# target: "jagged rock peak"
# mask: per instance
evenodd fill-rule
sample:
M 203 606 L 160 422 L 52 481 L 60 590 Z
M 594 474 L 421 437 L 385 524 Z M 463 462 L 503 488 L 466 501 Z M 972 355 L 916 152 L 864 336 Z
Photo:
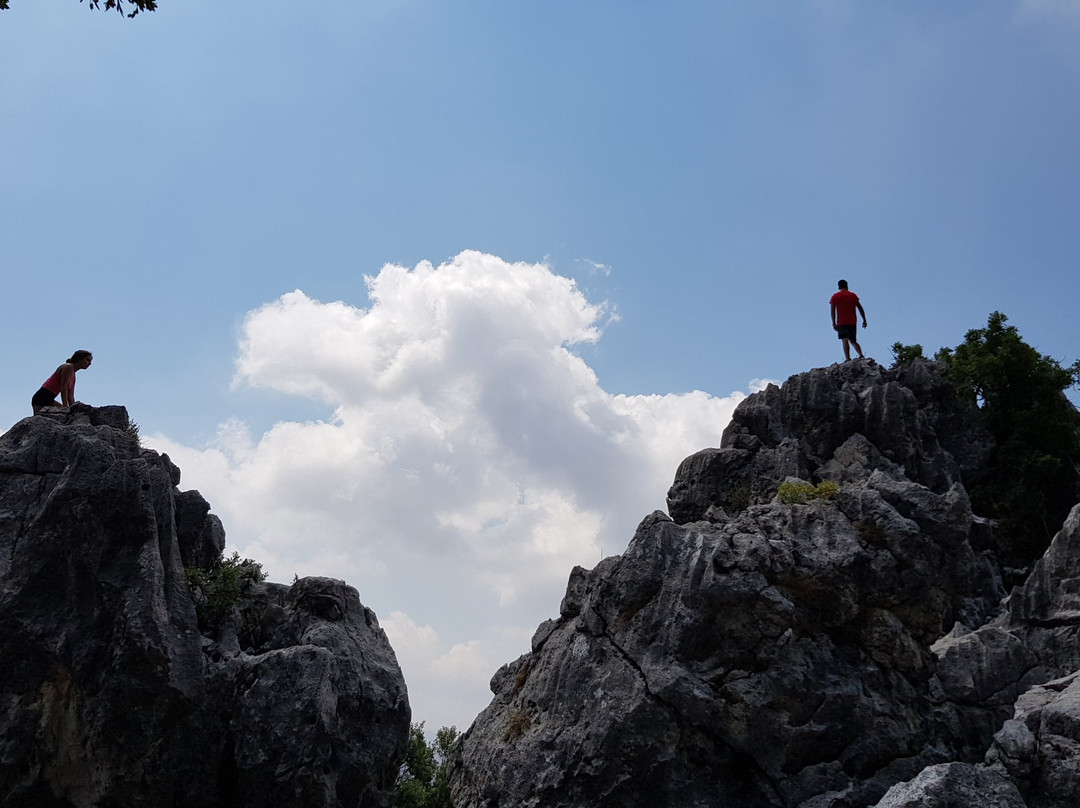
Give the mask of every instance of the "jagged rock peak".
M 224 547 L 223 526 L 197 491 L 179 492 L 180 470 L 166 456 L 142 447 L 123 407 L 48 409 L 13 426 L 0 440 L 0 805 L 10 808 L 83 808 L 113 806 L 384 806 L 390 803 L 395 776 L 407 742 L 410 715 L 405 686 L 394 654 L 372 611 L 363 606 L 355 589 L 333 579 L 305 578 L 290 586 L 246 580 L 229 601 L 199 612 L 184 567 L 209 569 Z
M 994 444 L 974 404 L 959 401 L 941 363 L 922 359 L 898 369 L 885 369 L 872 360 L 859 360 L 813 370 L 790 377 L 782 386 L 771 385 L 741 401 L 722 437 L 720 448 L 702 450 L 682 462 L 668 496 L 668 510 L 675 522 L 684 523 L 723 516 L 772 499 L 779 485 L 789 477 L 812 481 L 857 479 L 875 468 L 890 474 L 898 466 L 909 479 L 941 493 L 957 482 L 972 483 L 984 469 Z
M 944 793 L 957 806 L 981 791 L 1003 805 L 1075 808 L 1075 797 L 1061 796 L 1080 771 L 1080 722 L 1075 721 L 1075 686 L 1065 675 L 1080 666 L 1075 582 L 1080 578 L 1080 506 L 1023 587 L 1006 600 L 987 522 L 972 513 L 964 483 L 981 474 L 993 445 L 974 406 L 959 402 L 939 363 L 920 361 L 897 371 L 866 361 L 813 370 L 745 399 L 717 449 L 701 451 L 681 464 L 669 498 L 671 517 L 658 512 L 644 518 L 624 554 L 572 572 L 558 617 L 537 628 L 530 652 L 500 669 L 490 682 L 494 698 L 461 739 L 452 766 L 451 785 L 458 808 L 641 808 L 663 806 L 766 808 L 851 808 L 907 806 Z M 783 482 L 793 483 L 794 498 L 777 493 Z

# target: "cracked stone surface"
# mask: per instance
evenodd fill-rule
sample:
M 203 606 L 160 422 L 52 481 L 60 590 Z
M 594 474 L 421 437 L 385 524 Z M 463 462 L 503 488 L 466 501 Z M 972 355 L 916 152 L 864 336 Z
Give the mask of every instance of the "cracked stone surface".
M 911 781 L 894 786 L 874 808 L 882 808 L 996 808 L 1027 808 L 1027 804 L 1016 786 L 1006 778 L 992 771 L 963 763 L 948 763 L 928 767 Z
M 180 470 L 165 456 L 141 447 L 129 428 L 124 408 L 80 406 L 23 419 L 0 437 L 0 804 L 7 808 L 154 807 L 385 806 L 391 803 L 395 777 L 407 743 L 410 716 L 405 683 L 387 638 L 355 589 L 330 578 L 305 578 L 291 585 L 253 583 L 212 626 L 199 619 L 183 567 L 209 564 L 225 546 L 222 526 L 198 491 L 179 492 Z
M 865 518 L 864 493 L 844 493 L 838 502 L 791 506 L 754 506 L 728 524 L 679 526 L 659 512 L 645 519 L 625 554 L 573 574 L 559 619 L 538 629 L 533 651 L 500 670 L 491 683 L 496 698 L 466 735 L 454 798 L 463 805 L 794 805 L 824 792 L 846 795 L 844 804 L 865 805 L 937 759 L 930 684 L 934 661 L 928 642 L 956 620 L 971 563 L 958 564 L 927 534 L 906 532 L 904 557 L 867 544 L 845 509 Z M 918 562 L 925 565 L 927 576 L 917 579 L 909 573 Z
M 537 628 L 530 652 L 500 669 L 492 679 L 493 700 L 465 734 L 452 766 L 454 804 L 474 808 L 602 806 L 718 806 L 806 808 L 863 808 L 928 767 L 955 758 L 978 762 L 1008 714 L 1022 684 L 991 669 L 1002 659 L 1027 672 L 1041 663 L 1006 627 L 982 642 L 962 639 L 1000 617 L 1001 577 L 985 547 L 987 525 L 972 513 L 962 482 L 977 478 L 992 446 L 975 413 L 958 404 L 937 363 L 921 362 L 902 371 L 884 370 L 872 362 L 854 362 L 801 374 L 742 401 L 719 449 L 707 449 L 683 461 L 669 495 L 670 518 L 659 511 L 644 519 L 624 554 L 571 574 L 558 617 Z M 776 490 L 785 481 L 837 482 L 840 492 L 831 499 L 783 505 Z M 1024 598 L 1031 609 L 1066 608 L 1044 592 Z M 957 640 L 951 656 L 936 642 L 948 634 Z M 961 665 L 974 660 L 984 667 L 965 678 Z

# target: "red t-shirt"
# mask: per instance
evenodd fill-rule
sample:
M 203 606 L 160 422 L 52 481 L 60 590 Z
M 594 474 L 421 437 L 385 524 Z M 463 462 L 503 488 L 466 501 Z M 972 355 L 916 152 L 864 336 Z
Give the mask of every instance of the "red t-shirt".
M 849 290 L 841 290 L 833 294 L 829 303 L 836 306 L 836 325 L 853 325 L 857 324 L 856 305 L 859 301 L 858 296 Z

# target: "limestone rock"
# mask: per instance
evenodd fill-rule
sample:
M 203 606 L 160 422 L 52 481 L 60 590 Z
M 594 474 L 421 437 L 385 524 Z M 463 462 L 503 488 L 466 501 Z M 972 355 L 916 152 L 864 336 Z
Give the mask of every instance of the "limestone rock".
M 743 400 L 718 446 L 685 459 L 668 494 L 669 513 L 647 516 L 623 554 L 572 572 L 558 617 L 539 626 L 528 653 L 501 668 L 490 681 L 494 698 L 464 735 L 452 763 L 452 791 L 458 808 L 580 808 L 737 805 L 741 808 L 862 808 L 869 805 L 1024 806 L 1026 794 L 1038 808 L 1074 808 L 1080 801 L 1062 796 L 1078 779 L 1071 688 L 1051 681 L 1080 669 L 1077 610 L 1080 581 L 1080 508 L 1073 513 L 1027 582 L 1006 600 L 989 522 L 972 513 L 964 484 L 980 479 L 994 445 L 975 406 L 960 403 L 940 363 L 920 361 L 898 370 L 859 360 L 801 374 Z M 776 493 L 784 481 L 802 483 L 811 493 L 806 504 L 783 504 Z
M 994 745 L 987 755 L 987 762 L 1019 784 L 1023 792 L 1034 796 L 1039 805 L 1068 806 L 1080 804 L 1080 670 L 1066 677 L 1032 688 L 1017 701 L 1015 718 L 1009 720 L 995 736 Z
M 937 737 L 929 644 L 961 616 L 972 600 L 993 598 L 994 577 L 983 573 L 965 540 L 964 525 L 972 521 L 962 489 L 937 494 L 908 481 L 870 477 L 859 487 L 845 487 L 835 502 L 752 506 L 721 523 L 699 522 L 681 527 L 659 512 L 645 519 L 624 555 L 573 573 L 558 621 L 542 625 L 528 654 L 500 670 L 491 681 L 495 699 L 463 737 L 453 783 L 455 804 L 472 806 L 807 806 L 827 792 L 834 806 L 864 806 L 880 798 L 887 788 L 948 755 Z
M 185 567 L 209 568 L 225 548 L 225 532 L 219 518 L 210 512 L 210 506 L 198 491 L 191 490 L 176 493 L 174 501 L 176 532 L 182 562 Z M 167 460 L 169 455 L 162 455 L 163 460 Z M 173 485 L 179 485 L 178 478 Z
M 933 648 L 939 659 L 934 684 L 940 690 L 942 702 L 940 715 L 954 737 L 968 739 L 965 748 L 970 756 L 986 748 L 990 737 L 1010 718 L 1023 693 L 1080 669 L 1080 611 L 1076 600 L 1080 582 L 1080 505 L 1074 508 L 1042 558 L 1036 564 L 1024 584 L 1013 591 L 997 619 L 966 634 L 942 638 Z
M 1010 599 L 1010 624 L 1051 628 L 1061 626 L 1080 627 L 1080 508 L 1073 508 L 1061 530 L 1056 534 L 1044 556 L 1036 562 L 1027 580 Z
M 251 585 L 208 637 L 203 633 L 183 567 L 206 566 L 225 544 L 222 527 L 198 492 L 178 492 L 179 470 L 166 456 L 141 448 L 122 407 L 96 408 L 82 406 L 26 418 L 0 438 L 0 803 L 9 808 L 80 808 L 92 806 L 388 806 L 396 772 L 407 741 L 409 713 L 405 686 L 392 651 L 372 612 L 361 604 L 356 591 L 332 579 L 305 579 L 290 587 L 268 584 Z
M 741 401 L 717 449 L 708 449 L 691 456 L 680 466 L 668 496 L 668 511 L 679 524 L 709 518 L 710 506 L 728 512 L 768 501 L 787 475 L 808 479 L 832 464 L 830 480 L 863 449 L 861 462 L 865 468 L 900 467 L 909 479 L 939 493 L 958 483 L 979 477 L 993 447 L 993 439 L 981 423 L 976 407 L 958 404 L 953 386 L 944 379 L 944 365 L 922 360 L 902 369 L 884 369 L 871 360 L 858 360 L 793 376 L 781 388 L 774 385 Z M 846 443 L 847 449 L 833 457 Z
M 927 768 L 911 781 L 893 786 L 875 808 L 1027 808 L 1027 804 L 1018 790 L 1009 780 L 996 773 L 966 763 L 947 763 Z

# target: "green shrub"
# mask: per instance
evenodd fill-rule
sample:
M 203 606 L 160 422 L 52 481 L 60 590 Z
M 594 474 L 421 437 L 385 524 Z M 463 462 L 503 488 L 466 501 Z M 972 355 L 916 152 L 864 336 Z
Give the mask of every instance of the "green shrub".
M 816 485 L 804 482 L 786 482 L 781 484 L 777 492 L 780 502 L 784 504 L 805 504 L 814 499 L 826 501 L 832 500 L 841 491 L 838 483 L 826 480 Z
M 215 617 L 220 617 L 227 613 L 239 600 L 245 585 L 264 581 L 266 576 L 260 563 L 247 558 L 241 559 L 238 553 L 234 552 L 231 557 L 219 556 L 208 570 L 195 567 L 186 567 L 185 571 L 189 588 L 195 600 L 197 612 Z
M 512 710 L 508 715 L 506 728 L 503 735 L 503 742 L 511 742 L 515 741 L 524 735 L 526 731 L 530 728 L 532 721 L 531 717 L 526 710 Z
M 135 440 L 137 444 L 141 446 L 142 442 L 139 425 L 135 422 L 129 419 L 128 424 L 125 430 L 129 436 Z
M 747 485 L 742 485 L 733 489 L 727 494 L 725 504 L 732 508 L 739 510 L 745 510 L 751 503 L 751 488 Z
M 786 504 L 806 504 L 814 493 L 814 487 L 811 483 L 793 482 L 783 482 L 778 489 L 778 497 L 781 503 Z

